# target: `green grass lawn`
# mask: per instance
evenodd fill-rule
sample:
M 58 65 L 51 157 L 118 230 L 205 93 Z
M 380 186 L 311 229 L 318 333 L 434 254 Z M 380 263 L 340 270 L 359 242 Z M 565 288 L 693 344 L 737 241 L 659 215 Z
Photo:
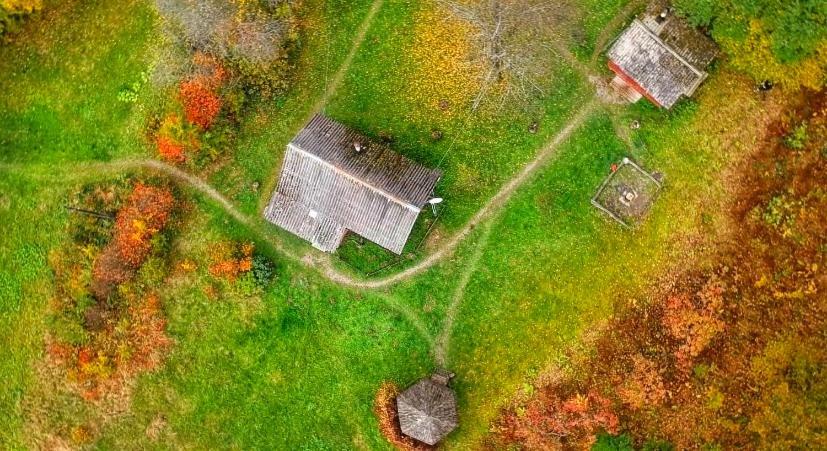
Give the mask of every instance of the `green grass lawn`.
M 117 93 L 124 87 L 138 80 L 149 63 L 150 44 L 155 37 L 155 13 L 147 3 L 129 0 L 125 2 L 90 2 L 66 1 L 46 10 L 43 18 L 28 23 L 16 38 L 16 42 L 0 47 L 0 93 L 0 153 L 3 162 L 40 163 L 56 164 L 89 160 L 105 160 L 144 152 L 140 138 L 144 116 L 131 105 L 116 101 Z
M 238 224 L 210 202 L 191 192 L 192 206 L 173 243 L 174 253 L 203 263 L 213 242 L 230 239 L 252 240 L 277 262 L 277 278 L 265 292 L 249 296 L 226 285 L 217 297 L 204 292 L 210 278 L 202 264 L 193 274 L 175 276 L 162 297 L 175 343 L 162 369 L 138 378 L 129 414 L 101 424 L 96 448 L 387 449 L 372 412 L 373 394 L 384 379 L 406 386 L 435 367 L 432 343 L 443 331 L 445 317 L 463 280 L 447 354 L 460 402 L 461 428 L 447 440 L 448 447 L 468 450 L 481 442 L 499 408 L 551 363 L 565 361 L 565 350 L 613 311 L 613 304 L 645 288 L 692 233 L 715 233 L 718 202 L 725 193 L 719 174 L 749 142 L 751 127 L 728 133 L 753 119 L 760 106 L 738 79 L 732 84 L 714 75 L 695 102 L 686 102 L 668 114 L 641 103 L 612 114 L 600 109 L 560 149 L 559 156 L 519 190 L 503 211 L 472 233 L 452 256 L 421 275 L 383 291 L 353 290 L 336 286 L 316 273 L 283 257 L 256 232 Z M 141 133 L 152 92 L 134 106 L 117 102 L 117 90 L 135 80 L 150 61 L 157 34 L 152 8 L 143 3 L 69 2 L 29 25 L 16 42 L 0 48 L 0 91 L 16 94 L 0 98 L 0 165 L 0 190 L 0 344 L 7 350 L 0 359 L 0 448 L 25 447 L 29 430 L 44 427 L 35 407 L 49 406 L 50 427 L 71 428 L 93 415 L 72 396 L 51 398 L 34 371 L 43 357 L 46 307 L 52 287 L 47 254 L 67 239 L 65 197 L 85 180 L 107 176 L 74 172 L 71 163 L 149 154 Z M 445 237 L 458 229 L 560 129 L 576 108 L 591 96 L 583 77 L 561 64 L 555 72 L 555 89 L 534 112 L 488 111 L 440 122 L 445 138 L 433 143 L 429 136 L 434 123 L 408 117 L 414 105 L 403 95 L 412 25 L 421 2 L 386 0 L 326 113 L 372 135 L 390 134 L 398 151 L 446 173 L 437 190 L 447 205 L 435 232 Z M 273 185 L 285 144 L 307 118 L 333 72 L 345 57 L 370 1 L 308 1 L 296 83 L 283 97 L 255 105 L 242 123 L 236 145 L 209 181 L 248 214 L 257 216 Z M 626 232 L 588 204 L 612 164 L 627 155 L 666 176 L 666 187 L 642 227 Z M 624 6 L 619 1 L 595 0 L 585 7 L 586 43 Z M 374 248 L 349 243 L 344 253 L 364 271 L 388 257 Z M 729 87 L 745 99 L 714 114 L 721 101 L 709 91 Z M 161 417 L 166 426 L 162 441 L 151 441 L 145 429 Z M 614 129 L 639 119 L 642 129 L 630 132 L 631 149 Z M 307 245 L 269 227 L 291 247 L 305 249 Z M 592 54 L 588 43 L 576 48 L 583 61 Z M 532 119 L 542 124 L 537 135 L 526 132 Z M 411 321 L 410 313 L 422 322 L 424 331 Z

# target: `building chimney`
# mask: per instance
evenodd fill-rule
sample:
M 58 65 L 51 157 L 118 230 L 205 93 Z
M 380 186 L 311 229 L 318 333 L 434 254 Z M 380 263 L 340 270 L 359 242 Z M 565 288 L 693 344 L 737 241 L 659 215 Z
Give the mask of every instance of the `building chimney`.
M 360 142 L 356 141 L 353 144 L 353 146 L 356 152 L 359 153 L 363 150 L 362 144 Z

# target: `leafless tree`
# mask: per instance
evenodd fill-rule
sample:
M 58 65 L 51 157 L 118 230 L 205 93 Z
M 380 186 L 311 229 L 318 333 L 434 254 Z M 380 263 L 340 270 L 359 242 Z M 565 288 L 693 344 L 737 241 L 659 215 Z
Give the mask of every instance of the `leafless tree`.
M 264 10 L 250 16 L 242 16 L 236 3 L 229 0 L 156 0 L 156 7 L 159 12 L 183 39 L 190 46 L 223 59 L 241 60 L 264 65 L 283 56 L 284 43 L 289 27 L 285 22 L 285 18 L 267 14 Z M 288 0 L 271 0 L 271 9 Z
M 473 103 L 475 109 L 488 97 L 496 95 L 502 103 L 512 99 L 524 104 L 534 97 L 544 95 L 550 79 L 555 54 L 566 47 L 577 30 L 577 9 L 572 0 L 437 0 L 456 17 L 473 26 L 474 61 L 484 67 L 480 90 Z

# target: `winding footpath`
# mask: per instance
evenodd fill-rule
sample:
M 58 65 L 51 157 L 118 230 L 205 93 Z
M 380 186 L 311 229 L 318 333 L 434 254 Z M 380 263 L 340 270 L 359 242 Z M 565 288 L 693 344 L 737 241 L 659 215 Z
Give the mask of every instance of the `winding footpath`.
M 62 180 L 94 177 L 105 174 L 136 170 L 143 170 L 159 173 L 199 193 L 216 204 L 228 215 L 260 237 L 282 255 L 319 272 L 331 281 L 344 286 L 361 289 L 379 289 L 391 287 L 431 268 L 450 256 L 478 227 L 484 227 L 470 259 L 461 274 L 437 336 L 433 336 L 415 311 L 388 292 L 377 293 L 385 304 L 405 317 L 428 344 L 438 365 L 447 366 L 449 347 L 455 319 L 465 295 L 466 288 L 475 273 L 494 227 L 496 218 L 516 192 L 557 156 L 561 147 L 603 103 L 609 103 L 599 88 L 580 108 L 574 111 L 562 127 L 539 151 L 534 158 L 500 188 L 469 220 L 459 231 L 435 244 L 436 250 L 415 264 L 391 275 L 374 279 L 362 279 L 343 272 L 334 267 L 331 256 L 308 248 L 306 252 L 297 252 L 286 245 L 275 227 L 261 217 L 248 215 L 239 210 L 234 204 L 206 181 L 169 164 L 153 159 L 125 159 L 102 163 L 80 163 L 64 167 L 65 172 L 44 171 L 43 176 L 58 177 Z M 356 31 L 349 52 L 328 83 L 322 95 L 313 105 L 309 117 L 322 110 L 340 87 L 360 48 L 374 19 L 382 7 L 384 0 L 375 0 L 371 5 L 365 18 Z M 580 62 L 567 49 L 559 48 L 560 56 L 585 78 L 590 80 L 595 77 L 589 66 Z M 0 170 L 25 170 L 26 166 L 0 163 Z M 632 10 L 628 7 L 611 22 L 615 25 Z M 599 42 L 605 41 L 605 36 L 601 35 Z
M 72 173 L 69 178 L 141 169 L 163 174 L 180 183 L 189 187 L 215 202 L 224 211 L 236 220 L 262 236 L 279 252 L 307 266 L 316 268 L 328 279 L 339 284 L 355 288 L 375 289 L 388 287 L 410 278 L 432 267 L 453 253 L 460 244 L 480 225 L 502 209 L 518 189 L 557 155 L 560 147 L 585 121 L 595 110 L 599 102 L 593 99 L 578 110 L 566 124 L 542 149 L 533 160 L 511 179 L 490 199 L 480 209 L 459 231 L 442 243 L 438 243 L 439 248 L 414 265 L 387 277 L 368 280 L 356 278 L 333 267 L 332 259 L 327 255 L 313 250 L 301 255 L 286 248 L 280 238 L 262 219 L 251 217 L 243 213 L 229 200 L 205 181 L 174 166 L 154 159 L 126 159 L 103 163 L 82 163 L 72 166 Z M 0 168 L 14 170 L 18 165 L 0 165 Z

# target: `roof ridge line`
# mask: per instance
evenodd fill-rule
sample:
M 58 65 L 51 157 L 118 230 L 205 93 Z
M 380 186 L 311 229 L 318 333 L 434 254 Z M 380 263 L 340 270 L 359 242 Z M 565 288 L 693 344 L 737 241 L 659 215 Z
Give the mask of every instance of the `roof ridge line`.
M 338 173 L 348 178 L 369 189 L 377 192 L 381 194 L 385 197 L 401 206 L 405 207 L 417 212 L 421 212 L 422 208 L 416 206 L 399 198 L 385 190 L 367 183 L 366 182 L 339 168 L 320 157 L 295 145 L 294 145 L 292 141 L 288 143 L 288 147 L 305 155 L 331 168 Z

